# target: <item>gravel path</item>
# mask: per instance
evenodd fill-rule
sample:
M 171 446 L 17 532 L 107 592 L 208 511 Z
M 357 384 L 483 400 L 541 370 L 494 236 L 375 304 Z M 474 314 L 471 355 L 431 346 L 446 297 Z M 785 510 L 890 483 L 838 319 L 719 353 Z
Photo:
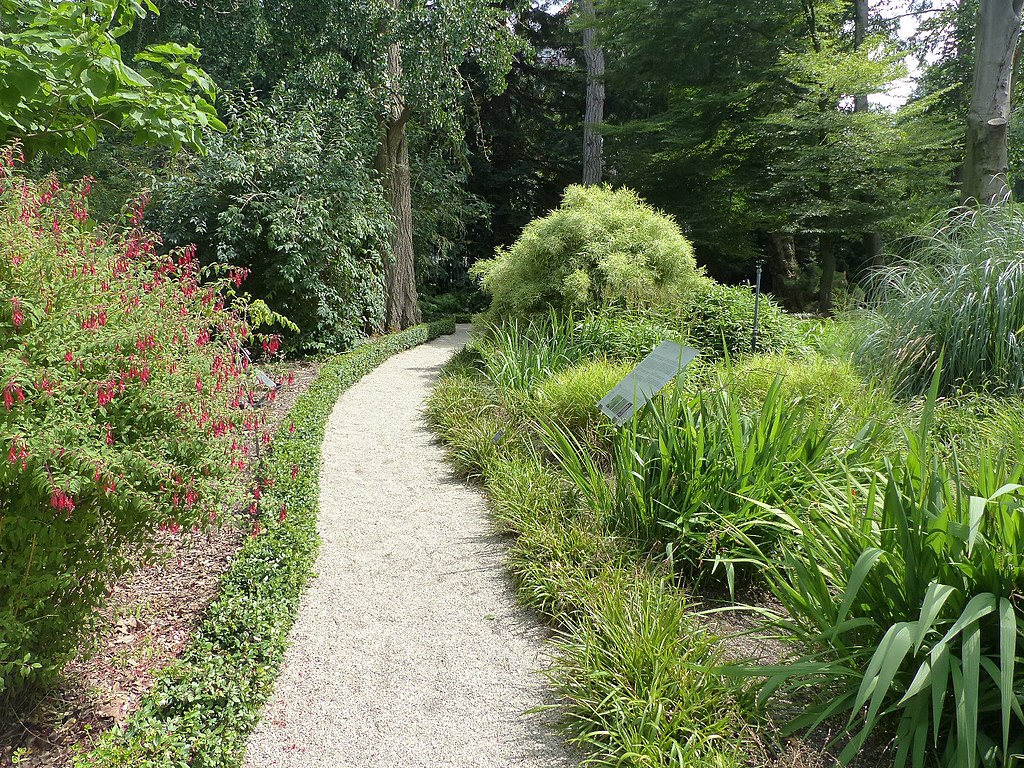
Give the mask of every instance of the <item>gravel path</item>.
M 329 421 L 324 445 L 319 530 L 323 540 L 317 573 L 303 599 L 280 678 L 248 746 L 246 768 L 379 768 L 503 768 L 567 768 L 575 763 L 543 722 L 522 712 L 545 702 L 544 680 L 535 672 L 541 663 L 543 633 L 534 618 L 517 606 L 502 563 L 503 544 L 490 530 L 482 494 L 451 477 L 442 452 L 422 422 L 422 407 L 442 364 L 468 339 L 462 326 L 458 333 L 394 356 L 342 395 Z

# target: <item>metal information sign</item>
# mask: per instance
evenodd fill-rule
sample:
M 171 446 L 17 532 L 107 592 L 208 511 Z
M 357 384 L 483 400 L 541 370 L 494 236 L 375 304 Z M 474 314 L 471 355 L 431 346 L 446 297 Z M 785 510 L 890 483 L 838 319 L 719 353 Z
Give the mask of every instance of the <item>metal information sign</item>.
M 697 350 L 666 340 L 654 350 L 598 403 L 599 409 L 619 426 L 627 421 L 670 381 L 680 373 L 698 354 Z

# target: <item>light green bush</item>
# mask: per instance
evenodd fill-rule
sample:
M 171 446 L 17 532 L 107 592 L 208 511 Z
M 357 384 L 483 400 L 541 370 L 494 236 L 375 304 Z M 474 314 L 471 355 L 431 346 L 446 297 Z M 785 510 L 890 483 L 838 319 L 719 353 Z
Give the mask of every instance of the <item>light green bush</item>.
M 527 225 L 518 241 L 506 250 L 500 250 L 494 258 L 479 262 L 472 271 L 493 299 L 490 318 L 520 317 L 546 311 L 550 307 L 562 312 L 596 306 L 650 306 L 667 304 L 686 291 L 698 274 L 692 246 L 673 219 L 649 206 L 630 190 L 595 187 L 569 186 L 559 209 Z
M 722 366 L 721 374 L 731 390 L 745 401 L 753 403 L 763 402 L 768 391 L 778 378 L 782 397 L 787 400 L 799 399 L 814 410 L 842 407 L 851 408 L 866 394 L 866 384 L 850 363 L 817 356 L 797 357 L 785 354 L 760 354 L 750 356 L 727 366 Z

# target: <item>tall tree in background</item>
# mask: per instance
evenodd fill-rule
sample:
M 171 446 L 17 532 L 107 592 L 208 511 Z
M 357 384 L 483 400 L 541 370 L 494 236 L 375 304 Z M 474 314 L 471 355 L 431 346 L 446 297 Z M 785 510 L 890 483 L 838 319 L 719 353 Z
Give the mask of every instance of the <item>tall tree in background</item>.
M 584 124 L 583 185 L 596 185 L 602 181 L 603 169 L 603 138 L 601 131 L 604 120 L 605 88 L 605 59 L 604 48 L 598 41 L 598 24 L 593 0 L 580 0 L 580 13 L 583 26 L 583 50 L 586 66 L 587 85 Z
M 516 54 L 505 89 L 497 93 L 479 66 L 471 62 L 466 67 L 466 79 L 472 84 L 472 102 L 467 140 L 470 171 L 469 190 L 490 206 L 490 217 L 476 221 L 468 233 L 467 249 L 469 258 L 489 258 L 497 247 L 512 245 L 528 222 L 558 206 L 565 186 L 579 181 L 582 132 L 580 105 L 584 103 L 586 83 L 575 64 L 579 46 L 579 35 L 571 16 L 557 3 L 548 2 L 519 10 L 515 24 L 527 46 Z
M 392 11 L 385 26 L 378 29 L 379 45 L 386 50 L 386 71 L 378 72 L 373 82 L 387 93 L 381 128 L 382 137 L 378 163 L 391 205 L 395 224 L 393 262 L 388 269 L 387 329 L 397 330 L 419 322 L 413 241 L 412 195 L 407 128 L 410 119 L 460 145 L 464 138 L 463 99 L 467 87 L 461 71 L 467 58 L 472 58 L 490 77 L 492 88 L 500 91 L 520 44 L 510 28 L 508 9 L 487 0 L 436 0 L 430 3 L 388 0 Z
M 412 113 L 405 101 L 401 43 L 397 38 L 387 43 L 385 81 L 384 86 L 385 102 L 376 167 L 381 176 L 392 213 L 394 225 L 391 241 L 392 260 L 387 267 L 385 280 L 387 299 L 385 320 L 388 330 L 397 330 L 419 323 L 422 319 L 417 300 L 412 211 L 412 186 L 407 125 Z M 396 14 L 401 11 L 400 0 L 389 0 Z
M 982 204 L 1002 201 L 1008 197 L 1008 138 L 1013 80 L 1014 60 L 1021 29 L 1021 16 L 1024 0 L 980 0 L 977 24 L 974 75 L 970 106 L 967 121 L 966 154 L 963 175 L 962 197 L 966 201 L 972 200 Z

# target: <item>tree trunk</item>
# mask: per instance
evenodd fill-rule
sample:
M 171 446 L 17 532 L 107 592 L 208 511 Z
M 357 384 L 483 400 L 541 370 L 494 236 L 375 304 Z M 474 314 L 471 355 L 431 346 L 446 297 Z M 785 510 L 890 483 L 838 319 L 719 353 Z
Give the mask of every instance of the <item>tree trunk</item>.
M 859 50 L 863 44 L 866 37 L 869 17 L 869 0 L 855 0 L 855 49 Z M 855 104 L 855 112 L 867 112 L 869 107 L 868 100 L 868 94 L 856 94 L 854 98 Z
M 776 299 L 791 311 L 797 311 L 801 309 L 796 283 L 800 272 L 800 268 L 797 257 L 795 238 L 792 233 L 782 232 L 769 233 L 770 244 L 768 264 L 771 287 L 771 291 Z
M 836 269 L 835 246 L 832 234 L 822 234 L 819 239 L 820 260 L 822 272 L 819 287 L 819 311 L 822 315 L 829 316 L 833 315 L 833 289 Z
M 869 0 L 855 0 L 855 48 L 859 50 L 866 39 L 869 19 Z M 864 234 L 864 247 L 869 263 L 873 266 L 880 266 L 883 262 L 883 243 L 881 235 L 878 231 L 869 231 Z M 868 94 L 855 94 L 855 112 L 869 112 L 869 101 Z
M 974 77 L 967 129 L 966 154 L 963 176 L 962 197 L 965 202 L 972 201 L 983 204 L 999 202 L 1007 198 L 1009 193 L 1007 181 L 1008 157 L 1007 141 L 1011 102 L 1011 86 L 1014 56 L 1020 33 L 1023 0 L 980 0 L 977 26 Z
M 411 182 L 408 141 L 406 128 L 410 113 L 401 92 L 402 63 L 400 45 L 396 42 L 389 46 L 387 54 L 389 85 L 383 135 L 378 150 L 377 169 L 381 176 L 391 209 L 394 226 L 391 242 L 392 258 L 386 269 L 386 327 L 388 331 L 397 331 L 419 323 L 422 318 L 417 297 L 412 227 Z
M 595 185 L 601 183 L 603 171 L 603 137 L 600 132 L 603 121 L 605 94 L 604 76 L 605 72 L 604 49 L 597 42 L 596 16 L 593 0 L 581 0 L 581 9 L 584 25 L 583 42 L 587 73 L 586 108 L 584 122 L 583 185 Z

